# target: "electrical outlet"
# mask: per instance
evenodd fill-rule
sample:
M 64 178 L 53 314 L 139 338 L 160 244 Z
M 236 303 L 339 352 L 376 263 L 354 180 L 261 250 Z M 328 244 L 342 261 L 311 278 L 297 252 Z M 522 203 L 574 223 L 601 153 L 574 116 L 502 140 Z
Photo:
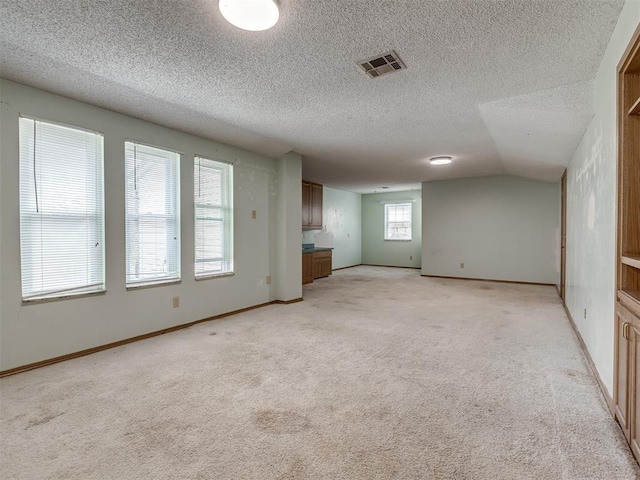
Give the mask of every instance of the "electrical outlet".
M 257 212 L 256 210 L 252 210 L 252 219 L 257 219 Z
M 585 307 L 584 312 L 584 319 L 588 318 L 587 317 L 587 310 Z
M 464 269 L 464 263 L 460 263 L 460 268 L 463 269 Z
M 179 307 L 180 303 L 180 297 L 178 296 L 174 296 L 173 299 L 172 303 L 174 308 L 175 308 Z
M 266 284 L 269 285 L 271 284 L 271 276 L 266 276 Z

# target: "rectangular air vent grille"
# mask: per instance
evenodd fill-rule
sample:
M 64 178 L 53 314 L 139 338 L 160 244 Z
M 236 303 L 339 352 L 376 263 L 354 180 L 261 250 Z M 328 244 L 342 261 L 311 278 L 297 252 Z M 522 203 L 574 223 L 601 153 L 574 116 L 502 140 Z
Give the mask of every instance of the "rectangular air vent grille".
M 383 75 L 404 69 L 406 69 L 406 67 L 396 52 L 394 50 L 357 62 L 358 64 L 370 78 L 376 78 Z

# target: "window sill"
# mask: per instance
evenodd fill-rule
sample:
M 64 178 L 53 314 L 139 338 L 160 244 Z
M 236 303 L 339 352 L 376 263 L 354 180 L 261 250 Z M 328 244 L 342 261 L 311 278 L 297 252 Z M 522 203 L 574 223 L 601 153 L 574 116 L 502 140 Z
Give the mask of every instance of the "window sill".
M 169 279 L 171 280 L 166 280 L 150 282 L 143 282 L 134 284 L 130 284 L 126 286 L 126 290 L 129 291 L 137 290 L 156 287 L 161 286 L 165 286 L 179 284 L 181 283 L 181 279 Z
M 384 239 L 384 241 L 401 242 L 410 242 L 413 240 L 411 239 Z
M 196 276 L 195 279 L 196 281 L 209 280 L 207 279 L 226 277 L 230 277 L 235 275 L 235 272 L 223 272 L 225 273 L 212 274 L 208 274 L 200 276 Z
M 33 297 L 26 299 L 22 299 L 22 305 L 31 305 L 59 301 L 88 297 L 102 295 L 106 294 L 106 289 L 97 291 L 83 292 L 61 295 L 49 296 Z

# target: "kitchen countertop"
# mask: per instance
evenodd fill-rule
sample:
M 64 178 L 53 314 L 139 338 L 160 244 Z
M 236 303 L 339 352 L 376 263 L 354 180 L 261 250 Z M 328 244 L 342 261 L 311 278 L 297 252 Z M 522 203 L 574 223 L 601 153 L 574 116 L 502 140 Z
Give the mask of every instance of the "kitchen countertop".
M 318 252 L 325 251 L 329 251 L 333 250 L 333 248 L 325 247 L 308 247 L 306 248 L 302 248 L 302 253 L 304 254 Z

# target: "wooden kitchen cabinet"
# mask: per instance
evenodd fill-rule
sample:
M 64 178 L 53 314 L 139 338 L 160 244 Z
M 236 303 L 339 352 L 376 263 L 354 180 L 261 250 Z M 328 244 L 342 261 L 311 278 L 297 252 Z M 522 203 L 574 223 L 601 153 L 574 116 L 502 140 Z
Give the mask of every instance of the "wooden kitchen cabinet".
M 329 249 L 329 251 L 318 251 L 314 253 L 313 264 L 313 278 L 315 279 L 330 276 L 332 272 L 332 253 Z
M 303 285 L 311 283 L 316 279 L 326 277 L 332 274 L 332 250 L 321 250 L 319 251 L 313 251 L 302 254 L 302 283 Z
M 322 229 L 323 187 L 321 184 L 303 181 L 302 184 L 302 227 L 306 229 Z
M 303 253 L 302 256 L 302 285 L 308 284 L 313 282 L 314 276 L 314 253 Z

